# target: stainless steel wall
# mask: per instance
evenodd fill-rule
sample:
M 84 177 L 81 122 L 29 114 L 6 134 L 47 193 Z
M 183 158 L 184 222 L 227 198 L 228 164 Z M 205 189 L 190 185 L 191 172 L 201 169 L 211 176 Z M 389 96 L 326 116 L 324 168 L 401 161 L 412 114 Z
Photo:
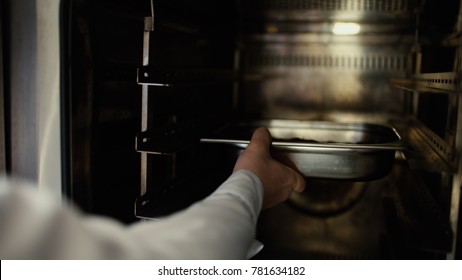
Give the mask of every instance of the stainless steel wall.
M 243 68 L 245 72 L 241 104 L 249 111 L 257 109 L 265 116 L 301 119 L 322 118 L 327 111 L 365 113 L 375 116 L 379 113 L 388 114 L 403 114 L 404 96 L 398 90 L 390 86 L 389 79 L 404 77 L 410 66 L 408 55 L 413 44 L 416 19 L 413 2 L 405 0 L 381 1 L 338 0 L 322 1 L 258 1 L 247 1 L 244 5 L 244 21 L 247 28 L 243 32 L 242 46 Z
M 33 181 L 52 190 L 58 199 L 61 195 L 60 118 L 59 89 L 60 79 L 59 16 L 59 0 L 39 0 L 33 1 L 21 0 L 17 1 L 5 0 L 8 15 L 9 13 L 8 31 L 9 37 L 5 39 L 9 52 L 9 62 L 5 70 L 9 75 L 9 104 L 4 104 L 9 107 L 11 134 L 9 140 L 11 144 L 11 175 Z

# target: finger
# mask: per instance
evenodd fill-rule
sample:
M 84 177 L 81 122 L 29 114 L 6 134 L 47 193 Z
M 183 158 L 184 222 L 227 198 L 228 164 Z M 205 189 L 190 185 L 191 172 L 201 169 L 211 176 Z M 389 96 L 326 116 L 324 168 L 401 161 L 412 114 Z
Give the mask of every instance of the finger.
M 256 129 L 252 136 L 251 140 L 248 146 L 249 148 L 256 149 L 260 149 L 264 151 L 269 151 L 271 145 L 271 141 L 272 141 L 271 135 L 268 129 L 261 127 Z
M 305 190 L 306 186 L 306 182 L 305 178 L 301 176 L 302 175 L 295 171 L 293 171 L 294 173 L 294 178 L 293 191 L 298 192 L 302 192 Z

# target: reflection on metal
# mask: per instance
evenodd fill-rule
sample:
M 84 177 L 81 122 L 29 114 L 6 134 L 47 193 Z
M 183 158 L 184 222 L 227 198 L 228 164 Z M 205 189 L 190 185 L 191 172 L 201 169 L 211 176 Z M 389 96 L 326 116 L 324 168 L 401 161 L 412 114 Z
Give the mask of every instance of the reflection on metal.
M 347 36 L 339 36 L 332 34 L 331 29 L 328 33 L 314 33 L 316 32 L 294 34 L 276 33 L 255 34 L 247 37 L 255 43 L 263 43 L 267 45 L 270 43 L 276 43 L 283 44 L 281 43 L 300 44 L 331 44 L 327 47 L 335 46 L 335 44 L 347 44 L 351 46 L 355 44 L 358 46 L 366 44 L 375 45 L 382 45 L 382 47 L 389 46 L 389 44 L 399 45 L 402 44 L 413 44 L 413 37 L 393 33 L 371 34 L 359 34 Z M 390 49 L 386 48 L 390 53 L 394 53 Z
M 357 23 L 338 22 L 334 23 L 334 25 L 331 32 L 336 35 L 354 35 L 359 33 L 361 29 L 361 26 Z
M 241 96 L 246 108 L 250 111 L 256 108 L 273 118 L 286 118 L 283 109 L 287 107 L 290 111 L 304 113 L 315 110 L 322 111 L 347 111 L 384 113 L 399 112 L 403 108 L 399 105 L 404 97 L 399 95 L 399 91 L 389 86 L 389 79 L 393 77 L 405 77 L 407 65 L 406 52 L 406 44 L 399 45 L 392 51 L 387 47 L 380 45 L 370 45 L 359 42 L 348 44 L 344 43 L 318 44 L 295 43 L 291 44 L 268 41 L 250 43 L 243 56 L 245 73 L 254 77 L 260 75 L 263 79 L 256 81 L 249 80 L 242 86 L 243 92 Z M 290 42 L 291 36 L 287 36 Z
M 347 210 L 360 200 L 368 184 L 364 182 L 345 182 L 329 180 L 309 180 L 309 186 L 301 193 L 293 192 L 289 200 L 290 204 L 294 206 L 298 209 L 308 214 L 322 216 L 330 216 L 337 215 Z
M 257 231 L 257 239 L 265 244 L 263 251 L 255 257 L 265 259 L 377 259 L 384 258 L 382 248 L 383 234 L 386 230 L 384 214 L 381 206 L 383 197 L 391 182 L 385 179 L 364 183 L 352 183 L 357 185 L 358 189 L 364 188 L 364 192 L 360 195 L 359 200 L 353 199 L 354 201 L 347 211 L 332 212 L 328 216 L 317 209 L 317 213 L 302 211 L 291 203 L 284 203 L 261 213 Z M 328 193 L 333 191 L 330 187 L 336 188 L 341 185 L 335 180 L 324 185 L 325 199 L 340 203 L 336 198 Z M 329 207 L 330 209 L 338 208 L 337 206 Z M 350 198 L 355 198 L 355 194 Z M 310 180 L 307 185 L 310 186 Z M 326 210 L 325 206 L 321 207 Z

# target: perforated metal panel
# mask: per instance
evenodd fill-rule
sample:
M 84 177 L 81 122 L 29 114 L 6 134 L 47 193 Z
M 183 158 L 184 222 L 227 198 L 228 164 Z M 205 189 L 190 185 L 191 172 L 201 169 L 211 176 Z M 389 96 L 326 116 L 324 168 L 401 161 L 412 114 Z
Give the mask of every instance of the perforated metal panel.
M 370 20 L 385 19 L 390 20 L 400 18 L 411 18 L 415 7 L 415 1 L 409 0 L 385 0 L 381 1 L 367 0 L 331 0 L 327 1 L 317 0 L 261 0 L 257 1 L 245 1 L 250 3 L 243 3 L 249 15 L 259 15 L 265 18 L 295 20 L 316 20 L 328 18 L 331 19 L 351 19 L 356 20 L 366 18 Z
M 351 70 L 384 71 L 404 71 L 406 67 L 406 56 L 403 54 L 353 54 L 349 55 L 337 54 L 320 54 L 298 53 L 283 54 L 271 53 L 254 53 L 246 57 L 246 65 L 252 69 L 266 67 L 278 67 L 282 66 L 287 67 L 299 67 L 322 68 L 327 68 L 343 70 Z
M 259 4 L 264 8 L 270 10 L 313 10 L 330 11 L 334 10 L 349 11 L 371 11 L 380 12 L 387 11 L 385 12 L 394 11 L 409 11 L 411 7 L 409 0 L 384 0 L 380 1 L 374 0 L 328 0 L 326 1 L 320 0 L 270 0 L 268 1 L 259 1 Z

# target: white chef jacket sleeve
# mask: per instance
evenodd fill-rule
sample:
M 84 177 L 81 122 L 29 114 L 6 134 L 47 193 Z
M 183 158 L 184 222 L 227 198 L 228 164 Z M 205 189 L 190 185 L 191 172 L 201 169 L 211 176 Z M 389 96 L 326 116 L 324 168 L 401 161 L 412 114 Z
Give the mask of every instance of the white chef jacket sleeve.
M 61 206 L 48 196 L 37 193 L 37 187 L 28 188 L 19 183 L 9 180 L 0 180 L 0 259 L 244 259 L 254 240 L 257 219 L 262 205 L 263 191 L 261 182 L 257 176 L 244 169 L 233 174 L 212 194 L 203 200 L 180 212 L 158 221 L 141 222 L 126 226 L 112 219 L 85 215 L 73 209 Z

